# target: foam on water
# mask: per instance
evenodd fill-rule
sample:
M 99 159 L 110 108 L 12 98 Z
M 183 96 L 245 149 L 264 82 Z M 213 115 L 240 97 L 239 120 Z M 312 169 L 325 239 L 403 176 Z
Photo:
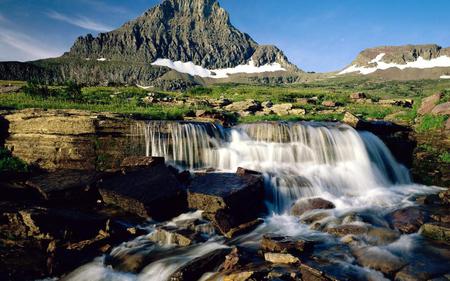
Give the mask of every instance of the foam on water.
M 321 197 L 333 202 L 337 208 L 327 211 L 329 215 L 324 221 L 332 223 L 351 213 L 359 214 L 374 227 L 390 227 L 383 216 L 396 209 L 414 204 L 410 199 L 414 194 L 436 192 L 438 188 L 419 185 L 412 183 L 408 170 L 396 162 L 391 153 L 379 138 L 368 132 L 358 132 L 346 125 L 326 123 L 265 123 L 242 125 L 227 130 L 215 125 L 202 123 L 152 122 L 138 128 L 142 133 L 146 156 L 161 156 L 174 165 L 193 170 L 209 168 L 233 172 L 239 167 L 260 171 L 264 173 L 267 192 L 267 202 L 271 210 L 264 223 L 252 232 L 241 236 L 228 243 L 237 244 L 257 248 L 262 235 L 270 233 L 320 241 L 325 250 L 342 245 L 341 240 L 323 232 L 312 230 L 305 224 L 301 224 L 298 219 L 288 214 L 290 206 L 298 199 L 308 197 Z M 105 267 L 100 259 L 73 272 L 67 279 L 77 281 L 92 280 L 167 280 L 172 273 L 193 259 L 220 248 L 226 247 L 220 238 L 213 236 L 210 241 L 203 244 L 195 245 L 150 264 L 140 273 L 136 275 L 116 272 L 109 267 Z M 382 256 L 400 256 L 409 260 L 413 258 L 421 239 L 416 236 L 403 236 L 395 242 L 384 246 L 371 245 L 368 241 L 360 240 L 361 245 Z M 346 249 L 341 253 L 337 250 L 333 262 L 334 270 L 345 272 L 362 279 L 385 280 L 382 273 L 356 265 L 353 257 Z M 124 244 L 113 250 L 113 254 L 143 248 L 150 252 L 155 249 L 147 247 L 145 236 Z M 165 224 L 175 226 L 179 221 L 200 218 L 201 211 L 182 215 Z M 356 221 L 351 224 L 367 225 L 367 222 Z M 155 229 L 150 225 L 149 231 Z

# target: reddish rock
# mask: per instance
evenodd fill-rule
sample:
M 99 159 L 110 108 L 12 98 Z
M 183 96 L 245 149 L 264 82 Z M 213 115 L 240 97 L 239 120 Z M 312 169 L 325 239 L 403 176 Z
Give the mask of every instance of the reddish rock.
M 309 211 L 317 209 L 331 209 L 335 208 L 335 205 L 331 202 L 321 198 L 311 198 L 309 199 L 303 199 L 298 201 L 292 206 L 291 211 L 291 215 L 298 216 L 300 216 Z
M 416 207 L 410 207 L 398 210 L 390 214 L 390 218 L 393 226 L 401 232 L 407 234 L 414 233 L 418 231 L 425 221 L 425 213 Z
M 435 94 L 430 96 L 426 98 L 422 99 L 422 102 L 420 107 L 418 111 L 418 114 L 423 115 L 430 113 L 442 97 L 442 93 L 437 93 Z
M 277 236 L 272 234 L 264 235 L 261 241 L 261 248 L 264 252 L 285 253 L 297 254 L 312 250 L 313 244 L 315 244 L 311 241 L 296 239 L 291 238 L 282 236 Z
M 448 102 L 440 104 L 433 108 L 434 109 L 430 112 L 433 114 L 438 115 L 450 115 L 450 102 Z

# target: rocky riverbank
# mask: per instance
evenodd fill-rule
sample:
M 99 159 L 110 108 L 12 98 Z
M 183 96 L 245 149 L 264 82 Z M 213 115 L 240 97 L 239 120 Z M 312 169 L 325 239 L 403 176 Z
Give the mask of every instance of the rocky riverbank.
M 33 173 L 0 182 L 0 253 L 3 265 L 0 271 L 0 280 L 24 280 L 64 275 L 102 255 L 101 265 L 110 266 L 119 272 L 140 273 L 148 265 L 163 258 L 166 254 L 194 257 L 170 275 L 170 280 L 196 280 L 208 272 L 214 272 L 208 280 L 302 280 L 345 280 L 353 276 L 350 272 L 339 273 L 331 255 L 343 255 L 355 260 L 354 264 L 379 272 L 390 279 L 403 280 L 423 280 L 444 277 L 448 272 L 445 261 L 441 266 L 427 267 L 428 262 L 421 265 L 424 257 L 446 261 L 450 256 L 449 243 L 448 190 L 435 195 L 421 195 L 410 198 L 415 206 L 401 208 L 385 214 L 381 219 L 365 212 L 335 213 L 336 204 L 323 198 L 313 198 L 296 202 L 290 211 L 290 219 L 300 230 L 304 227 L 330 236 L 342 242 L 331 246 L 318 239 L 278 233 L 277 229 L 271 228 L 273 218 L 267 217 L 267 184 L 263 175 L 255 171 L 239 169 L 234 173 L 215 172 L 214 169 L 192 172 L 182 171 L 167 165 L 163 158 L 135 156 L 146 154 L 141 131 L 137 131 L 144 121 L 113 114 L 103 114 L 69 110 L 26 110 L 4 113 L 2 123 L 6 146 L 12 149 L 15 155 L 41 168 Z M 425 164 L 416 158 L 417 144 L 422 142 L 410 129 L 386 123 L 367 123 L 347 114 L 346 122 L 358 129 L 367 130 L 379 136 L 393 151 L 398 161 L 423 173 L 432 173 L 419 167 Z M 425 251 L 416 262 L 379 253 L 377 247 L 386 247 L 406 234 L 420 233 L 425 241 Z M 445 183 L 448 167 L 430 167 L 426 169 L 440 169 L 441 174 L 433 174 L 435 182 Z M 167 138 L 171 131 L 169 123 L 159 122 L 159 136 Z M 207 250 L 214 236 L 222 245 L 211 251 L 196 250 L 204 244 Z M 120 244 L 126 241 L 142 244 L 128 248 Z M 164 249 L 168 245 L 176 245 L 168 252 Z

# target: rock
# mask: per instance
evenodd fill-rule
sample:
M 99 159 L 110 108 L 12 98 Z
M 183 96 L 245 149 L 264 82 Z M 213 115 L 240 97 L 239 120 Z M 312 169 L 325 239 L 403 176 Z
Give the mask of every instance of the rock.
M 236 174 L 239 176 L 253 175 L 256 176 L 262 176 L 262 173 L 257 171 L 252 170 L 243 168 L 242 167 L 238 167 Z
M 357 93 L 352 93 L 350 96 L 350 98 L 354 100 L 358 100 L 365 99 L 367 97 L 365 93 L 363 92 L 355 92 Z
M 308 102 L 308 98 L 298 98 L 295 100 L 295 104 L 296 103 L 299 105 L 306 105 L 310 102 Z
M 240 176 L 235 174 L 221 173 L 210 173 L 205 175 L 196 177 L 192 181 L 188 189 L 188 200 L 189 208 L 201 210 L 205 211 L 204 216 L 213 222 L 213 223 L 223 234 L 227 234 L 232 229 L 244 224 L 254 221 L 261 214 L 265 211 L 264 202 L 264 189 L 262 176 L 257 175 L 248 175 Z
M 283 253 L 298 254 L 311 251 L 315 242 L 305 240 L 297 239 L 287 237 L 277 236 L 272 234 L 264 235 L 261 241 L 261 249 L 265 252 Z
M 401 232 L 407 234 L 409 234 L 417 232 L 425 221 L 425 213 L 416 207 L 408 207 L 403 209 L 397 210 L 390 214 L 389 216 L 393 226 Z
M 155 157 L 135 156 L 131 156 L 124 158 L 120 165 L 122 168 L 141 167 L 148 167 L 166 163 L 165 162 L 165 159 L 162 157 Z
M 361 125 L 362 121 L 361 119 L 349 112 L 345 112 L 343 120 L 343 124 L 344 123 L 351 126 L 351 127 L 356 128 Z
M 225 107 L 225 110 L 232 112 L 249 112 L 253 113 L 262 109 L 261 103 L 255 100 L 244 100 L 246 101 L 241 101 L 235 102 Z
M 291 110 L 290 110 L 289 114 L 291 115 L 302 116 L 306 114 L 306 110 L 304 109 L 299 108 L 295 108 Z
M 272 108 L 273 104 L 274 105 L 271 101 L 267 101 L 262 103 L 262 107 L 267 108 Z
M 305 281 L 331 281 L 331 280 L 335 281 L 337 279 L 331 278 L 330 278 L 323 272 L 303 262 L 300 266 L 300 270 L 302 279 L 300 280 Z
M 382 105 L 398 106 L 408 108 L 412 108 L 413 104 L 414 104 L 414 100 L 410 99 L 389 99 L 387 100 L 379 100 L 378 103 Z
M 389 244 L 397 240 L 400 236 L 400 234 L 396 231 L 394 231 L 388 228 L 377 227 L 374 227 L 370 228 L 367 234 L 367 236 L 371 239 L 375 239 L 377 245 L 384 245 Z
M 380 249 L 375 247 L 368 247 L 364 248 L 360 248 L 353 251 L 358 263 L 365 267 L 367 267 L 381 272 L 388 275 L 393 275 L 406 265 L 406 263 L 396 256 L 390 253 L 389 251 Z
M 166 227 L 159 227 L 152 233 L 148 237 L 148 239 L 161 245 L 174 245 L 184 247 L 191 245 L 196 237 L 195 238 L 195 233 L 193 233 L 184 229 L 180 230 L 176 228 Z
M 175 176 L 164 164 L 136 169 L 122 173 L 118 173 L 106 178 L 99 183 L 99 190 L 104 202 L 110 204 L 117 206 L 129 212 L 145 218 L 151 218 L 157 220 L 165 220 L 180 214 L 186 210 L 186 194 L 184 189 Z
M 236 227 L 231 228 L 228 232 L 223 235 L 228 238 L 233 238 L 242 234 L 248 233 L 256 228 L 261 224 L 265 222 L 264 221 L 263 219 L 256 219 L 249 222 L 245 223 L 244 223 Z
M 230 250 L 226 248 L 219 248 L 203 255 L 190 261 L 184 265 L 171 275 L 168 280 L 175 281 L 182 281 L 197 280 L 201 278 L 204 273 L 212 271 L 220 265 L 224 259 L 224 257 L 228 254 Z
M 243 248 L 237 247 L 233 247 L 232 251 L 225 257 L 225 260 L 222 266 L 223 271 L 229 271 L 233 270 L 234 271 L 241 268 L 247 264 L 251 261 L 253 257 L 248 254 Z
M 114 168 L 131 152 L 123 147 L 137 147 L 138 138 L 131 138 L 132 133 L 131 126 L 141 123 L 116 114 L 108 113 L 96 113 L 78 110 L 59 110 L 25 109 L 6 114 L 4 118 L 9 125 L 9 136 L 4 144 L 12 150 L 14 155 L 28 163 L 47 170 L 57 170 L 61 169 L 72 170 L 100 170 Z
M 265 253 L 264 256 L 265 260 L 272 263 L 279 264 L 295 264 L 300 262 L 300 260 L 296 257 L 290 254 L 274 253 Z
M 195 116 L 197 117 L 201 117 L 205 115 L 206 114 L 206 110 L 198 110 L 195 112 Z
M 424 236 L 431 239 L 448 243 L 450 243 L 450 224 L 448 223 L 425 223 L 420 229 L 420 233 Z
M 369 229 L 365 226 L 361 225 L 339 225 L 341 226 L 331 227 L 326 229 L 326 233 L 327 232 L 333 235 L 341 237 L 348 235 L 360 235 L 367 234 Z
M 100 179 L 101 175 L 100 173 L 94 172 L 75 170 L 57 170 L 57 171 L 40 175 L 33 177 L 26 181 L 26 185 L 38 191 L 45 200 L 60 201 L 58 200 L 73 201 L 75 200 L 82 203 L 89 203 L 96 202 L 99 198 L 98 194 L 94 188 L 96 182 Z
M 419 116 L 420 115 L 424 115 L 430 113 L 442 97 L 444 95 L 441 93 L 437 93 L 423 99 L 422 100 L 421 105 L 418 111 Z
M 327 107 L 335 107 L 337 106 L 336 102 L 328 100 L 327 101 L 323 101 L 321 105 Z
M 292 206 L 291 211 L 291 215 L 296 216 L 300 216 L 309 211 L 319 209 L 331 209 L 335 208 L 335 206 L 332 202 L 325 200 L 321 198 L 313 198 L 309 199 L 302 199 L 298 201 Z
M 440 105 L 435 106 L 431 112 L 432 114 L 437 115 L 450 115 L 450 102 L 445 102 L 447 103 L 438 104 Z
M 255 274 L 255 272 L 251 271 L 242 271 L 244 272 L 234 273 L 224 276 L 223 281 L 242 281 L 253 280 L 253 278 L 252 278 Z
M 449 205 L 450 203 L 450 189 L 447 189 L 447 190 L 440 192 L 439 195 L 438 195 L 443 204 Z
M 273 113 L 279 116 L 284 116 L 289 115 L 291 110 L 292 110 L 293 106 L 291 103 L 285 103 L 281 104 L 276 104 L 274 105 L 270 108 Z

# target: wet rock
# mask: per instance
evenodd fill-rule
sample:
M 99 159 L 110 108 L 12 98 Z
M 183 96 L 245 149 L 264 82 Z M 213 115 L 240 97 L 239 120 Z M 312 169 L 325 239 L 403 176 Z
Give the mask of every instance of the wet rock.
M 443 204 L 445 204 L 449 205 L 450 203 L 450 189 L 447 189 L 447 190 L 440 192 L 439 195 L 438 195 Z
M 182 247 L 188 246 L 192 244 L 196 238 L 196 234 L 192 232 L 185 229 L 180 229 L 168 227 L 160 227 L 155 230 L 148 238 L 152 241 L 158 243 L 162 245 L 176 245 Z
M 162 157 L 155 157 L 135 156 L 129 156 L 129 157 L 124 158 L 120 165 L 122 168 L 141 167 L 149 167 L 157 165 L 164 164 L 166 160 Z
M 430 112 L 433 114 L 438 115 L 450 115 L 450 102 L 448 102 L 440 104 L 433 108 L 434 109 Z
M 375 240 L 376 244 L 379 245 L 385 245 L 391 243 L 395 241 L 400 237 L 400 233 L 397 232 L 387 228 L 375 227 L 371 227 L 373 228 L 370 228 L 367 234 L 368 235 L 370 240 Z
M 281 236 L 277 236 L 273 234 L 264 235 L 261 241 L 261 248 L 264 252 L 285 253 L 298 254 L 311 251 L 315 242 L 310 241 Z
M 74 170 L 59 170 L 57 171 L 36 176 L 26 181 L 26 185 L 38 191 L 45 200 L 58 201 L 56 200 L 73 201 L 77 201 L 77 203 L 83 203 L 96 202 L 99 197 L 97 192 L 94 187 L 96 182 L 100 179 L 101 175 L 100 173 L 94 172 Z
M 363 92 L 355 92 L 357 93 L 352 93 L 350 96 L 351 99 L 356 100 L 365 99 L 367 97 L 365 93 Z
M 243 168 L 242 167 L 238 167 L 236 174 L 239 176 L 253 175 L 256 176 L 262 176 L 262 173 L 257 171 L 252 170 Z
M 244 223 L 236 227 L 231 228 L 228 232 L 223 235 L 228 238 L 233 238 L 239 236 L 239 235 L 247 233 L 253 230 L 257 227 L 264 222 L 264 220 L 258 218 L 258 219 L 250 221 L 251 222 Z
M 296 257 L 290 254 L 276 253 L 265 253 L 264 256 L 265 260 L 272 263 L 279 264 L 295 264 L 300 262 L 300 260 Z
M 420 233 L 424 236 L 431 239 L 448 243 L 450 243 L 450 223 L 425 223 L 420 229 Z
M 300 216 L 309 211 L 319 209 L 331 209 L 335 208 L 335 206 L 332 202 L 325 200 L 321 198 L 313 198 L 309 199 L 303 199 L 298 201 L 292 206 L 291 211 L 291 215 L 298 216 Z
M 323 271 L 319 270 L 312 266 L 304 263 L 303 262 L 300 266 L 300 270 L 302 279 L 300 280 L 307 281 L 327 281 L 336 280 L 333 278 L 329 278 Z
M 232 229 L 254 221 L 265 211 L 264 202 L 264 189 L 262 177 L 257 175 L 248 175 L 240 176 L 235 174 L 219 173 L 210 173 L 203 176 L 198 176 L 193 179 L 188 189 L 188 200 L 189 208 L 203 210 L 206 218 L 212 221 L 215 226 L 225 235 Z
M 446 273 L 447 269 L 445 265 L 436 267 L 436 266 L 421 262 L 415 262 L 412 264 L 406 266 L 399 271 L 395 276 L 395 281 L 423 281 L 436 280 L 432 277 L 441 276 Z M 446 281 L 450 279 L 448 279 L 442 279 Z
M 255 274 L 255 272 L 251 271 L 244 271 L 242 272 L 229 274 L 229 275 L 224 276 L 223 280 L 226 281 L 242 281 L 253 280 L 253 278 L 252 278 Z
M 418 111 L 419 116 L 420 115 L 424 115 L 431 112 L 436 105 L 439 101 L 443 95 L 442 93 L 437 93 L 423 99 L 422 100 L 421 105 Z
M 326 212 L 318 212 L 316 213 L 302 215 L 301 222 L 307 224 L 311 224 L 322 221 L 323 220 L 331 216 L 330 215 L 330 214 Z
M 403 209 L 397 210 L 390 214 L 389 216 L 393 226 L 401 232 L 407 234 L 413 233 L 417 232 L 425 221 L 425 213 L 417 207 L 408 207 Z
M 367 267 L 381 272 L 388 275 L 393 275 L 406 265 L 406 263 L 398 257 L 392 254 L 386 250 L 374 247 L 368 247 L 366 248 L 360 248 L 353 251 L 353 253 L 356 258 L 358 263 L 365 267 Z
M 252 260 L 252 256 L 247 252 L 246 252 L 244 248 L 238 247 L 233 247 L 232 251 L 225 257 L 225 260 L 222 266 L 222 271 L 227 271 L 236 270 L 241 268 L 247 264 Z
M 367 226 L 361 225 L 339 225 L 341 226 L 331 227 L 326 229 L 326 233 L 327 232 L 333 235 L 341 237 L 348 235 L 360 235 L 367 234 L 369 230 Z
M 105 203 L 115 205 L 129 212 L 145 218 L 151 218 L 157 220 L 165 220 L 180 214 L 186 210 L 186 195 L 184 189 L 173 173 L 163 164 L 121 172 L 106 178 L 99 183 L 99 191 Z
M 198 280 L 204 273 L 213 271 L 221 264 L 225 256 L 231 251 L 225 247 L 221 249 L 217 249 L 200 257 L 194 259 L 189 262 L 180 268 L 170 276 L 169 281 L 181 281 Z

